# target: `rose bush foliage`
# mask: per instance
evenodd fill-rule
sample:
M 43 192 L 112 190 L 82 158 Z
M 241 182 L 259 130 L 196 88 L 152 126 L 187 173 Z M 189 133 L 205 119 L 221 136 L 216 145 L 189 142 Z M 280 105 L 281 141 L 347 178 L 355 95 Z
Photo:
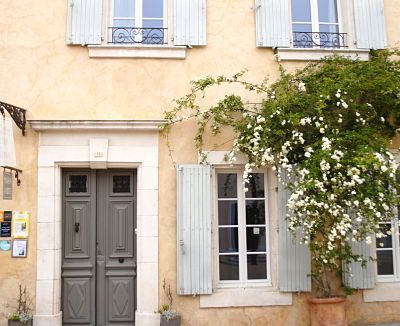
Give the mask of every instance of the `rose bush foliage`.
M 369 62 L 333 57 L 327 58 L 291 74 L 282 70 L 280 79 L 271 85 L 265 81 L 259 84 L 252 83 L 245 80 L 243 71 L 229 78 L 223 76 L 206 78 L 193 82 L 191 92 L 176 101 L 176 107 L 165 114 L 167 122 L 164 128 L 167 134 L 173 124 L 191 118 L 197 119 L 198 127 L 195 139 L 199 151 L 202 155 L 203 136 L 209 126 L 213 134 L 221 133 L 221 127 L 230 126 L 234 132 L 233 147 L 226 161 L 234 163 L 238 154 L 246 154 L 248 161 L 243 175 L 248 182 L 252 169 L 264 166 L 272 166 L 276 171 L 279 179 L 292 193 L 287 204 L 289 227 L 293 233 L 301 228 L 303 236 L 299 241 L 308 245 L 312 253 L 314 279 L 323 296 L 331 296 L 331 290 L 326 271 L 341 271 L 343 262 L 360 261 L 363 265 L 371 258 L 361 256 L 351 251 L 350 243 L 364 241 L 371 244 L 374 236 L 383 238 L 388 234 L 380 229 L 379 222 L 395 219 L 395 208 L 398 203 L 396 192 L 400 190 L 397 180 L 398 168 L 394 154 L 387 149 L 400 123 L 400 64 L 397 58 L 399 52 L 395 50 L 372 52 Z M 241 96 L 234 94 L 227 95 L 213 107 L 203 107 L 199 102 L 207 93 L 208 88 L 215 86 L 222 87 L 227 84 L 239 84 L 250 92 L 259 92 L 262 102 L 255 104 L 246 103 Z

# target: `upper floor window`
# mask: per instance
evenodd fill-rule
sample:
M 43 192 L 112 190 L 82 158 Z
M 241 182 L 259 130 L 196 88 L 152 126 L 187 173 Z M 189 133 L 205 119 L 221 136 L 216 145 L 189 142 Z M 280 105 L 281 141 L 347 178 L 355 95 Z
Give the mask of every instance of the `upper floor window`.
M 340 33 L 339 19 L 338 0 L 291 0 L 292 23 L 293 43 L 293 47 L 298 48 L 312 48 L 316 47 L 325 48 L 338 48 L 345 47 L 345 34 Z
M 217 173 L 217 220 L 218 230 L 217 234 L 218 260 L 218 265 L 219 285 L 245 285 L 251 282 L 262 282 L 263 286 L 269 278 L 269 271 L 268 264 L 270 257 L 268 242 L 268 222 L 266 202 L 267 195 L 266 190 L 266 177 L 264 173 L 253 173 L 250 177 L 250 182 L 246 186 L 249 190 L 244 193 L 243 186 L 242 172 L 223 172 Z
M 116 43 L 133 44 L 137 43 L 146 44 L 163 44 L 167 43 L 166 14 L 166 0 L 111 0 L 111 23 L 109 28 L 110 32 L 109 43 Z

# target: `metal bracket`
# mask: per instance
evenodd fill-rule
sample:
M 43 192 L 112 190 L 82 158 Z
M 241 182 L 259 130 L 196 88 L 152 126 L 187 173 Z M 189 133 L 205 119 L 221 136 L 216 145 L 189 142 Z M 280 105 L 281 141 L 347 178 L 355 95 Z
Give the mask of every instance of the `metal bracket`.
M 21 130 L 23 135 L 25 135 L 26 119 L 26 110 L 0 101 L 0 112 L 4 118 L 5 116 L 5 112 L 3 111 L 7 111 L 10 115 L 16 124 Z
M 21 185 L 21 181 L 19 177 L 19 174 L 22 173 L 22 170 L 15 168 L 7 166 L 0 166 L 5 170 L 10 170 L 14 172 L 15 173 L 15 177 L 17 180 L 17 186 L 20 186 Z

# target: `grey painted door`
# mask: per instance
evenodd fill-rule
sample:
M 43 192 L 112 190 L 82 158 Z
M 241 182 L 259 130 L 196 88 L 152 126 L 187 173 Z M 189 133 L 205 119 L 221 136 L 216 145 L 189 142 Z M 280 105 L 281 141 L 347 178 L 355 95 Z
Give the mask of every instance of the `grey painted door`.
M 136 214 L 136 171 L 118 170 L 102 170 L 98 171 L 82 170 L 64 170 L 63 175 L 63 248 L 62 271 L 62 299 L 63 325 L 91 325 L 101 326 L 112 325 L 129 326 L 134 325 L 136 278 L 135 218 Z

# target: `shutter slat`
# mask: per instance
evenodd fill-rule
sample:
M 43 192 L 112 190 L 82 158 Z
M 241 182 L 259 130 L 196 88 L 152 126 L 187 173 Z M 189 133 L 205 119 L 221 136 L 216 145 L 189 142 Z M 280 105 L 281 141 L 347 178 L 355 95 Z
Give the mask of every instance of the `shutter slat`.
M 174 45 L 195 46 L 202 46 L 206 45 L 206 0 L 174 0 Z
M 259 47 L 290 47 L 290 23 L 291 19 L 290 18 L 289 1 L 273 0 L 256 0 L 256 45 Z
M 211 276 L 211 207 L 210 203 L 211 189 L 211 170 L 209 166 L 197 165 L 179 165 L 177 172 L 177 230 L 178 294 L 184 295 L 205 294 L 211 294 L 212 289 Z
M 281 292 L 288 292 L 311 291 L 311 257 L 309 249 L 307 245 L 299 243 L 302 237 L 301 231 L 296 232 L 296 237 L 288 230 L 288 223 L 286 219 L 287 209 L 287 202 L 290 197 L 290 193 L 281 182 L 278 186 L 278 217 L 279 233 L 278 237 L 279 241 L 279 286 Z M 286 173 L 282 172 L 281 178 L 286 184 L 287 180 Z
M 361 49 L 382 49 L 387 47 L 387 43 L 386 28 L 384 10 L 384 0 L 354 0 L 354 10 L 355 26 L 357 38 L 357 47 Z
M 71 44 L 87 45 L 88 44 L 101 44 L 102 18 L 103 0 L 68 0 L 67 36 L 66 43 Z
M 361 262 L 352 262 L 344 266 L 344 270 L 348 270 L 350 273 L 343 273 L 343 281 L 346 286 L 356 289 L 369 289 L 375 287 L 375 266 L 372 261 L 368 261 L 365 267 L 362 266 Z M 375 247 L 371 244 L 368 245 L 365 241 L 361 242 L 351 242 L 350 245 L 354 254 L 358 254 L 364 257 L 375 257 Z

